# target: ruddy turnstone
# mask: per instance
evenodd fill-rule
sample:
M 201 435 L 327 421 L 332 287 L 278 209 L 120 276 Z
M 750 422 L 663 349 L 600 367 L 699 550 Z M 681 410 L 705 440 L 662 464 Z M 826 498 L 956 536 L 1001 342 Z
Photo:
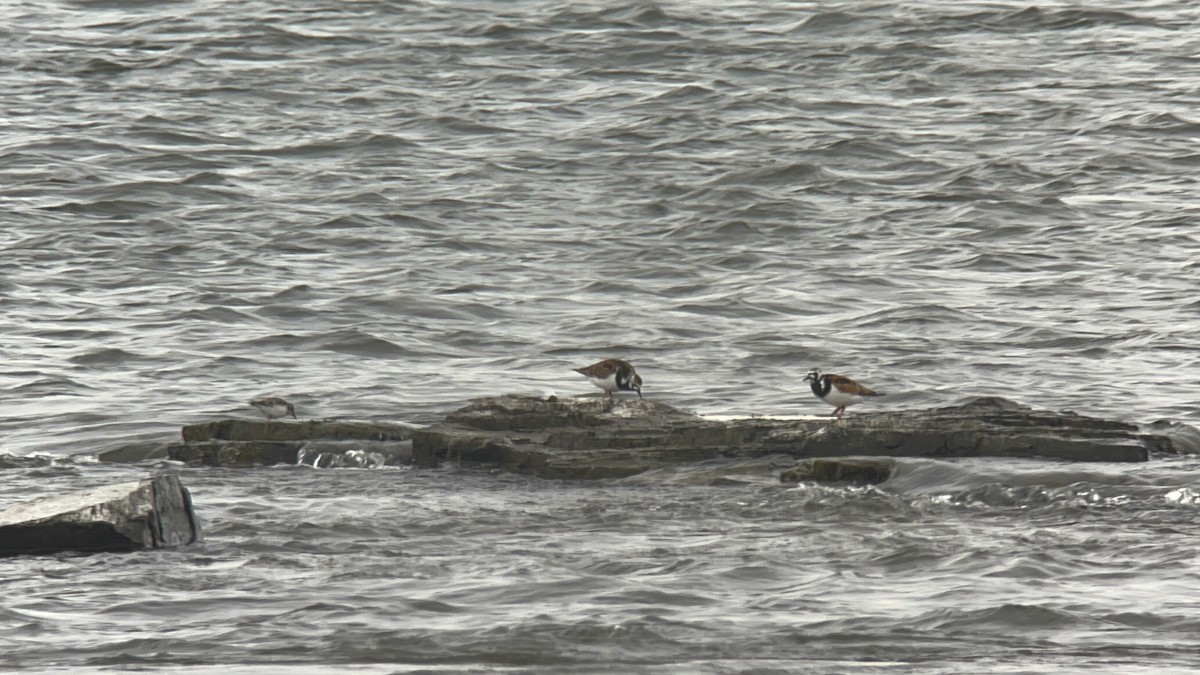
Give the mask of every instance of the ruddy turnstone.
M 619 359 L 606 359 L 599 362 L 583 368 L 573 369 L 577 372 L 589 378 L 594 385 L 604 390 L 607 398 L 612 398 L 615 391 L 635 391 L 641 399 L 642 380 L 631 364 Z
M 279 397 L 268 397 L 249 401 L 249 404 L 257 409 L 269 420 L 285 417 L 290 414 L 294 419 L 297 419 L 295 413 L 293 404 Z
M 819 369 L 814 368 L 805 376 L 804 381 L 809 381 L 814 395 L 829 404 L 835 406 L 834 414 L 835 418 L 841 418 L 847 406 L 859 403 L 862 397 L 884 395 L 861 385 L 849 378 L 834 374 L 822 374 Z

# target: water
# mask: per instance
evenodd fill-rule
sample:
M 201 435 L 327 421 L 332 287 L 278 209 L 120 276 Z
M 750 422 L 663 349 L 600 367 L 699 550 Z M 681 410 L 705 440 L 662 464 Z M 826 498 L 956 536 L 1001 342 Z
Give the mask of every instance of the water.
M 550 483 L 471 468 L 234 471 L 92 464 L 85 456 L 117 445 L 173 438 L 181 424 L 250 413 L 249 397 L 285 395 L 303 416 L 429 422 L 473 397 L 504 392 L 592 394 L 572 368 L 612 355 L 635 362 L 651 398 L 713 415 L 824 412 L 798 380 L 814 365 L 890 393 L 871 409 L 924 408 L 982 394 L 1128 420 L 1200 422 L 1195 386 L 1200 340 L 1196 216 L 1198 9 L 1181 1 L 1088 7 L 1073 3 L 573 3 L 423 2 L 154 4 L 98 1 L 0 7 L 0 205 L 0 412 L 1 504 L 179 469 L 207 527 L 203 545 L 128 556 L 57 556 L 1 561 L 0 666 L 24 672 L 143 669 L 182 672 L 476 671 L 561 672 L 1073 672 L 1106 665 L 1127 672 L 1188 671 L 1200 665 L 1188 646 L 1200 616 L 1188 600 L 1200 587 L 1191 539 L 1200 488 L 1193 460 L 1162 458 L 1137 467 L 1008 462 L 907 462 L 894 480 L 871 490 L 778 485 L 772 463 L 694 468 L 601 484 Z

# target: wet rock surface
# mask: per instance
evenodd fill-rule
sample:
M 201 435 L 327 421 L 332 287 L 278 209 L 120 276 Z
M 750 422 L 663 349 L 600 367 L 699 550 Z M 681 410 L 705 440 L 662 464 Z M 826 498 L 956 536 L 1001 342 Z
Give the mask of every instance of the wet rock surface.
M 795 458 L 877 457 L 1038 457 L 1073 461 L 1142 462 L 1156 452 L 1195 452 L 1200 432 L 1184 424 L 1158 423 L 1143 426 L 1064 412 L 1041 411 L 1001 398 L 977 398 L 955 406 L 921 410 L 852 414 L 837 422 L 827 417 L 709 419 L 652 400 L 510 396 L 482 398 L 445 416 L 444 421 L 422 428 L 404 424 L 330 420 L 275 421 L 231 419 L 182 427 L 183 442 L 165 445 L 166 457 L 193 465 L 239 467 L 302 464 L 320 467 L 370 467 L 413 463 L 421 467 L 434 467 L 445 461 L 483 464 L 544 477 L 570 479 L 619 478 L 686 463 L 751 459 L 774 455 Z M 117 456 L 146 457 L 141 447 Z M 795 469 L 819 475 L 827 474 L 810 466 Z M 829 478 L 856 481 L 861 478 Z
M 404 424 L 341 420 L 302 420 L 298 421 L 226 419 L 212 422 L 184 426 L 181 431 L 183 442 L 218 441 L 266 441 L 285 442 L 304 441 L 314 439 L 384 441 L 401 441 L 410 439 L 413 426 Z
M 667 465 L 725 458 L 745 458 L 777 454 L 803 458 L 860 456 L 871 457 L 1037 457 L 1076 461 L 1145 462 L 1152 452 L 1174 452 L 1170 436 L 1143 432 L 1137 425 L 1074 414 L 1040 411 L 1002 398 L 980 398 L 955 406 L 924 410 L 850 415 L 837 423 L 827 418 L 709 420 L 654 401 L 621 399 L 611 403 L 598 399 L 569 399 L 503 396 L 481 399 L 447 416 L 444 422 L 413 431 L 413 459 L 418 466 L 433 467 L 446 460 L 497 465 L 505 469 L 552 478 L 620 478 Z
M 96 453 L 96 459 L 101 462 L 112 463 L 135 463 L 149 460 L 164 459 L 168 457 L 167 444 L 160 442 L 141 442 L 123 445 Z
M 200 540 L 201 533 L 188 491 L 174 474 L 165 474 L 140 481 L 117 484 L 79 493 L 28 502 L 0 512 L 0 556 L 70 552 L 130 551 L 181 546 Z
M 168 444 L 164 451 L 168 458 L 194 465 L 230 467 L 255 467 L 282 464 L 305 464 L 324 467 L 367 467 L 411 463 L 411 425 L 337 420 L 272 421 L 230 419 L 201 424 L 184 426 L 181 431 L 183 442 Z

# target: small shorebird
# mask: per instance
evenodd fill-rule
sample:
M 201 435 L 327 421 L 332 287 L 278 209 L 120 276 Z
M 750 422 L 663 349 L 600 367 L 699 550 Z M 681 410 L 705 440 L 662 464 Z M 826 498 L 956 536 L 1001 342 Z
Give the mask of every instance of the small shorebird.
M 257 409 L 269 420 L 285 417 L 290 414 L 294 419 L 297 419 L 295 413 L 293 404 L 279 397 L 268 397 L 249 401 L 249 404 Z
M 612 398 L 615 391 L 635 391 L 641 399 L 642 380 L 631 364 L 619 359 L 606 359 L 599 362 L 583 368 L 573 369 L 577 372 L 589 378 L 594 385 L 604 390 L 607 398 Z
M 818 398 L 835 407 L 833 415 L 837 418 L 841 418 L 847 406 L 859 403 L 863 397 L 874 396 L 881 396 L 882 394 L 859 384 L 850 378 L 833 374 L 822 374 L 819 369 L 813 368 L 803 380 L 810 382 L 812 391 Z

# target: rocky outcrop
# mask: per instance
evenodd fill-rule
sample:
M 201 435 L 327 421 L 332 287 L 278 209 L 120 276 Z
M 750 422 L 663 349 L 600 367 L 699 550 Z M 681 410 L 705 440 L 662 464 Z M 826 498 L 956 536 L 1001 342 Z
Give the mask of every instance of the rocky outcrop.
M 482 463 L 550 478 L 618 478 L 673 464 L 724 458 L 744 458 L 776 454 L 804 458 L 858 456 L 918 457 L 1039 457 L 1077 461 L 1144 462 L 1151 452 L 1173 452 L 1170 437 L 1140 431 L 1136 425 L 1074 414 L 1040 411 L 1000 398 L 978 398 L 962 405 L 925 410 L 851 415 L 838 422 L 823 417 L 792 420 L 749 418 L 727 421 L 709 420 L 654 401 L 622 399 L 612 403 L 593 398 L 569 399 L 505 396 L 481 399 L 447 416 L 444 422 L 413 431 L 413 459 L 418 466 L 435 467 L 443 460 Z
M 201 534 L 188 491 L 172 473 L 144 480 L 107 486 L 86 492 L 32 501 L 0 512 L 0 555 L 44 554 L 68 551 L 88 552 L 111 551 L 129 551 L 180 546 L 199 541 Z
M 413 463 L 431 468 L 446 460 L 484 464 L 550 478 L 620 478 L 684 463 L 777 456 L 784 458 L 879 457 L 1039 457 L 1075 461 L 1142 462 L 1154 452 L 1197 452 L 1200 433 L 1186 425 L 1159 422 L 1146 427 L 1071 413 L 1040 411 L 1001 398 L 978 398 L 956 406 L 922 410 L 853 414 L 838 422 L 828 418 L 774 419 L 755 417 L 728 420 L 708 419 L 651 400 L 503 396 L 480 399 L 446 416 L 442 422 L 422 428 L 398 424 L 329 420 L 277 421 L 232 419 L 182 427 L 183 442 L 166 446 L 167 457 L 193 465 L 247 467 L 300 463 L 320 467 L 367 467 Z M 826 476 L 824 465 L 798 466 L 792 476 L 807 471 Z M 146 458 L 146 449 L 134 449 L 115 456 Z M 866 478 L 848 477 L 843 480 L 862 483 Z
M 184 426 L 181 432 L 183 442 L 166 445 L 166 457 L 193 465 L 232 467 L 251 467 L 281 464 L 305 464 L 321 467 L 369 467 L 411 463 L 411 425 L 335 420 L 278 421 L 229 419 L 201 424 Z

